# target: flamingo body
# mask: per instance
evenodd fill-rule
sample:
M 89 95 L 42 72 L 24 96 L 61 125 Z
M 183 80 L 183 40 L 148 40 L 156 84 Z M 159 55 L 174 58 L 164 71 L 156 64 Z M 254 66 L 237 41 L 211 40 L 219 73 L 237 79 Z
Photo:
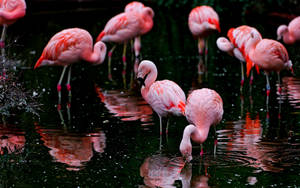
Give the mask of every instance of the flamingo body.
M 282 70 L 286 69 L 291 68 L 292 65 L 290 59 L 289 61 L 289 56 L 287 51 L 285 47 L 280 43 L 274 40 L 267 39 L 263 39 L 258 43 L 253 51 L 251 51 L 250 56 L 251 60 L 257 65 L 264 70 L 268 72 L 273 71 L 279 72 Z
M 189 28 L 192 33 L 195 37 L 199 37 L 203 38 L 209 35 L 211 31 L 218 30 L 220 33 L 219 19 L 218 15 L 211 7 L 207 6 L 199 6 L 192 9 L 192 10 L 189 15 L 188 22 Z
M 138 68 L 137 79 L 145 79 L 144 84 L 141 89 L 141 93 L 143 97 L 146 101 L 153 109 L 157 113 L 161 121 L 161 117 L 165 117 L 168 115 L 181 115 L 184 113 L 185 107 L 186 98 L 184 93 L 182 89 L 174 82 L 169 80 L 156 81 L 157 75 L 157 71 L 156 67 L 154 63 L 148 60 L 143 60 L 140 64 Z
M 24 17 L 26 13 L 26 4 L 24 0 L 0 0 L 0 24 L 3 25 L 10 25 L 12 24 L 20 18 Z
M 187 100 L 185 110 L 185 114 L 187 119 L 191 124 L 187 126 L 184 130 L 183 137 L 179 148 L 182 154 L 190 160 L 191 160 L 192 147 L 191 143 L 190 138 L 194 141 L 198 143 L 203 143 L 207 138 L 209 131 L 211 125 L 215 125 L 221 121 L 223 114 L 223 102 L 219 94 L 213 90 L 205 88 L 199 89 L 193 91 L 189 96 Z
M 59 65 L 64 66 L 69 65 L 76 62 L 80 60 L 85 60 L 94 64 L 99 64 L 103 62 L 105 58 L 106 51 L 106 47 L 104 43 L 100 41 L 96 43 L 93 48 L 93 40 L 90 34 L 85 30 L 77 28 L 72 28 L 70 29 L 66 29 L 54 35 L 50 40 L 44 49 L 41 56 L 37 62 L 34 68 L 47 65 Z
M 104 29 L 99 35 L 97 38 L 97 41 L 102 40 L 100 41 L 108 42 L 123 43 L 139 35 L 141 35 L 149 31 L 150 31 L 153 26 L 153 21 L 152 19 L 154 14 L 153 10 L 149 7 L 146 8 L 145 8 L 140 12 L 136 11 L 132 11 L 121 13 L 115 16 L 108 21 Z
M 288 26 L 284 25 L 279 26 L 277 30 L 277 35 L 279 41 L 282 37 L 283 38 L 283 42 L 287 44 L 292 44 L 298 41 L 300 41 L 300 16 L 298 16 L 291 21 Z
M 145 8 L 144 4 L 140 2 L 136 1 L 135 1 L 128 3 L 125 7 L 124 12 L 136 11 L 140 11 L 144 8 Z

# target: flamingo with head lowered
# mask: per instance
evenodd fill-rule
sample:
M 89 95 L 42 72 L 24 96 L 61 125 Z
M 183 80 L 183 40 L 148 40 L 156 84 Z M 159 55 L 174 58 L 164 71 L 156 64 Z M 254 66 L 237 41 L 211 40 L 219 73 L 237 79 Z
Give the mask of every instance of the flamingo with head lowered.
M 287 25 L 280 25 L 277 30 L 277 40 L 279 40 L 283 38 L 283 42 L 287 44 L 292 44 L 298 41 L 300 41 L 300 16 L 299 16 L 295 18 Z

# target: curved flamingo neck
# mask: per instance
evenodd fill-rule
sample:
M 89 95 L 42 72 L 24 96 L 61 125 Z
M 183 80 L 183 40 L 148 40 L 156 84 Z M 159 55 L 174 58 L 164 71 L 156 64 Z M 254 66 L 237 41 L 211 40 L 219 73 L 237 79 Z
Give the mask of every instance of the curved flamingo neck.
M 295 42 L 295 39 L 292 34 L 288 31 L 284 33 L 283 36 L 283 41 L 287 44 L 291 44 Z
M 82 57 L 84 60 L 89 62 L 93 64 L 101 64 L 104 60 L 106 52 L 106 47 L 104 43 L 100 41 L 94 45 L 93 51 L 89 50 L 84 51 L 82 55 Z
M 147 65 L 148 73 L 148 74 L 144 83 L 145 83 L 145 87 L 144 85 L 141 90 L 142 96 L 146 96 L 146 95 L 148 92 L 150 87 L 155 81 L 157 77 L 157 69 L 155 65 L 153 64 L 149 64 Z
M 153 14 L 153 10 L 148 8 L 145 8 L 145 9 L 142 14 L 143 14 L 143 23 L 142 32 L 143 34 L 147 32 L 152 29 L 153 25 L 153 17 L 152 19 L 154 12 Z M 151 12 L 151 15 L 148 13 Z
M 185 140 L 185 142 L 190 142 L 190 138 L 195 142 L 199 143 L 203 143 L 207 138 L 210 127 L 210 125 L 203 125 L 199 126 L 189 125 L 185 128 L 183 136 L 183 140 Z

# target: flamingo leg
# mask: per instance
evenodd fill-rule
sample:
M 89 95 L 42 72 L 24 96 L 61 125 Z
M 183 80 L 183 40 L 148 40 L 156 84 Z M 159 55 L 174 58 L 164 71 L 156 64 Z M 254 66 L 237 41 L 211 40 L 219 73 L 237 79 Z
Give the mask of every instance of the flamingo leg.
M 217 139 L 217 134 L 216 125 L 214 125 L 215 135 L 214 148 L 214 156 L 216 156 L 216 152 L 218 140 Z
M 141 36 L 137 36 L 139 37 L 135 37 L 134 41 L 134 45 L 135 57 L 138 58 L 139 58 L 140 54 L 141 42 Z
M 203 150 L 203 144 L 201 142 L 200 147 L 201 151 L 200 152 L 200 156 L 202 157 L 204 153 Z
M 241 84 L 240 89 L 241 93 L 242 91 L 242 90 L 244 83 L 244 66 L 242 61 L 240 61 L 241 67 L 241 79 L 240 86 Z
M 205 67 L 207 68 L 208 58 L 208 40 L 206 37 L 205 42 L 205 47 L 204 45 L 205 49 L 205 60 L 204 58 L 205 63 Z
M 3 28 L 0 41 L 1 54 L 2 60 L 2 76 L 5 80 L 6 76 L 5 61 L 5 42 L 7 27 L 7 25 L 3 25 Z
M 111 82 L 112 81 L 111 66 L 111 60 L 112 54 L 116 47 L 116 45 L 114 45 L 108 53 L 108 78 Z
M 267 85 L 266 86 L 266 91 L 268 97 L 270 93 L 270 86 L 269 77 L 267 72 L 265 72 L 266 76 Z
M 282 91 L 281 85 L 280 72 L 277 73 L 278 77 L 278 91 L 280 95 L 281 93 L 281 89 Z
M 169 121 L 169 117 L 167 120 L 166 130 L 166 134 L 168 134 Z
M 71 92 L 71 87 L 70 83 L 71 77 L 71 69 L 72 65 L 71 67 L 70 65 L 68 73 L 68 77 L 66 86 L 68 91 L 68 95 L 69 99 L 67 107 L 70 108 L 71 102 L 71 95 L 72 97 Z
M 67 66 L 64 66 L 63 70 L 60 77 L 59 81 L 57 85 L 58 97 L 58 106 L 57 107 L 59 111 L 61 108 L 61 83 L 65 73 Z
M 253 72 L 254 72 L 252 68 L 250 71 L 250 79 L 249 84 L 252 85 L 253 81 L 254 76 L 253 78 Z
M 122 57 L 123 65 L 123 69 L 122 73 L 123 81 L 124 89 L 126 89 L 126 70 L 127 66 L 126 59 L 126 53 L 127 43 L 124 43 L 123 53 Z
M 160 124 L 160 135 L 162 135 L 162 118 L 163 117 L 159 116 Z

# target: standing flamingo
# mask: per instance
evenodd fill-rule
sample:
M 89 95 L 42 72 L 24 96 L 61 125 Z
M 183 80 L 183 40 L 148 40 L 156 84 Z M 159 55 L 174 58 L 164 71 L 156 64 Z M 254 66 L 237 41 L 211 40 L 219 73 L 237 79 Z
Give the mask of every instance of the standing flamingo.
M 193 91 L 188 97 L 185 109 L 185 114 L 187 119 L 191 124 L 185 127 L 183 134 L 183 137 L 180 144 L 180 151 L 185 158 L 189 161 L 192 159 L 192 146 L 190 138 L 194 141 L 202 144 L 207 138 L 209 131 L 211 125 L 215 125 L 221 121 L 223 113 L 223 102 L 219 94 L 215 91 L 207 88 L 199 89 Z M 200 155 L 203 155 L 203 151 L 201 146 L 201 151 Z
M 205 63 L 206 67 L 207 65 L 208 41 L 207 38 L 210 34 L 216 30 L 220 32 L 219 19 L 218 15 L 212 7 L 208 6 L 200 6 L 193 8 L 189 15 L 188 21 L 188 25 L 190 30 L 194 37 L 198 39 L 198 49 L 200 56 L 200 60 L 203 53 L 205 47 Z
M 106 25 L 102 32 L 101 32 L 97 38 L 97 41 L 109 42 L 120 43 L 124 43 L 123 54 L 122 58 L 123 64 L 123 69 L 122 73 L 124 88 L 126 85 L 126 52 L 127 42 L 132 39 L 138 36 L 146 33 L 152 29 L 153 25 L 153 18 L 154 14 L 153 10 L 149 7 L 145 7 L 142 11 L 130 11 L 118 14 L 109 20 Z M 108 78 L 112 81 L 111 68 L 111 57 L 116 45 L 114 45 L 108 54 Z
M 125 12 L 135 11 L 142 12 L 142 11 L 145 7 L 143 3 L 135 1 L 128 3 L 125 7 Z M 134 49 L 136 58 L 138 58 L 140 54 L 141 44 L 141 36 L 138 36 L 134 38 Z
M 289 59 L 288 53 L 285 47 L 280 43 L 274 40 L 266 39 L 262 39 L 259 43 L 255 44 L 251 43 L 252 47 L 250 47 L 249 53 L 249 57 L 251 60 L 253 62 L 265 71 L 267 81 L 267 85 L 266 87 L 267 91 L 267 95 L 268 97 L 270 92 L 270 88 L 269 77 L 268 76 L 270 71 L 276 71 L 278 75 L 279 92 L 281 92 L 280 85 L 280 71 L 285 69 L 289 69 L 293 72 L 292 66 L 292 62 Z
M 2 33 L 0 41 L 0 47 L 3 48 L 4 48 L 5 44 L 5 38 L 7 27 L 15 22 L 20 18 L 24 17 L 26 12 L 26 5 L 25 0 L 1 0 L 0 3 L 0 23 L 3 27 Z
M 277 30 L 277 40 L 281 40 L 279 39 L 283 38 L 283 42 L 287 44 L 292 44 L 298 41 L 300 41 L 300 16 L 298 16 L 291 21 L 288 26 L 284 25 L 280 25 Z
M 162 117 L 165 117 L 169 115 L 176 115 L 178 116 L 184 114 L 186 98 L 184 93 L 182 89 L 174 82 L 169 80 L 155 81 L 157 77 L 157 69 L 154 63 L 148 60 L 143 60 L 140 64 L 138 68 L 137 78 L 141 81 L 143 85 L 141 89 L 141 93 L 143 97 L 146 101 L 153 109 L 158 115 L 160 120 L 160 134 L 162 134 Z M 167 123 L 166 134 L 168 131 L 168 125 Z
M 69 28 L 71 29 L 66 29 L 59 32 L 52 37 L 44 49 L 41 56 L 35 64 L 34 69 L 41 66 L 51 65 L 55 65 L 64 66 L 63 70 L 58 83 L 57 88 L 59 100 L 58 105 L 58 109 L 60 109 L 61 99 L 61 83 L 67 67 L 72 64 L 81 60 L 87 61 L 95 65 L 100 64 L 104 61 L 106 53 L 106 47 L 104 43 L 100 41 L 93 46 L 93 41 L 92 37 L 86 30 L 78 28 Z M 69 93 L 69 97 L 71 97 L 71 88 L 70 84 L 71 74 L 71 66 L 68 73 L 68 78 L 66 86 Z
M 253 66 L 247 55 L 247 50 L 250 48 L 248 47 L 251 37 L 251 32 L 256 33 L 257 37 L 257 42 L 261 40 L 262 40 L 262 38 L 260 34 L 255 28 L 245 25 L 239 27 L 235 28 L 231 28 L 228 32 L 227 37 L 228 35 L 229 41 L 226 37 L 221 37 L 217 39 L 217 45 L 220 50 L 226 52 L 240 60 L 241 66 L 241 88 L 243 87 L 244 81 L 244 69 L 243 62 L 246 62 L 247 59 L 247 67 L 251 67 Z M 251 71 L 250 84 L 251 86 L 253 79 L 253 75 Z

